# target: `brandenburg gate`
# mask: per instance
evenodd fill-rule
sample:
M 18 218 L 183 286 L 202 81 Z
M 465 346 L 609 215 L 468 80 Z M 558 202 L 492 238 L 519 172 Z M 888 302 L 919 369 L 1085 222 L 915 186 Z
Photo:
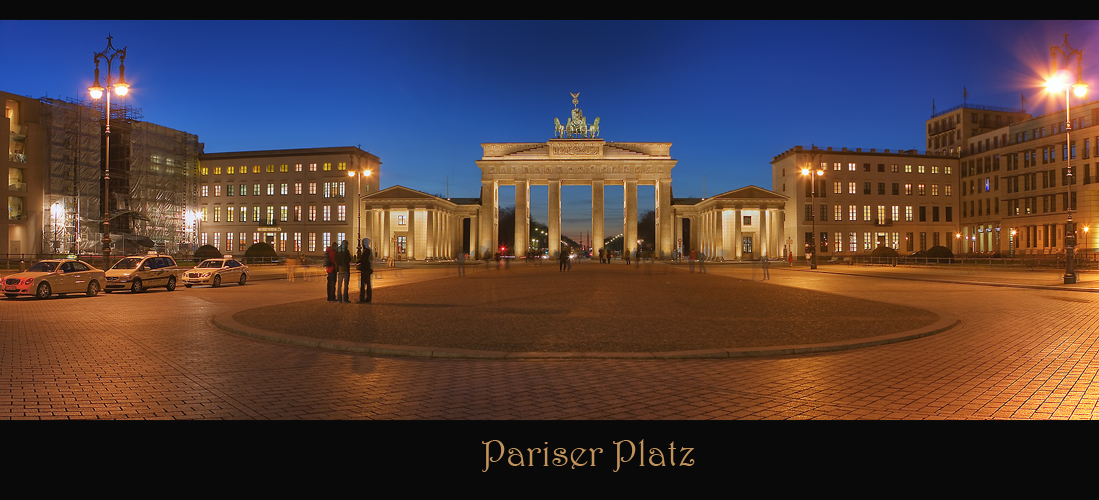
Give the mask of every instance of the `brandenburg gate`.
M 555 117 L 555 138 L 545 143 L 483 143 L 483 158 L 475 163 L 482 171 L 481 203 L 478 254 L 491 255 L 497 250 L 499 187 L 509 185 L 515 186 L 515 241 L 517 246 L 530 241 L 530 186 L 535 185 L 548 185 L 548 238 L 549 252 L 552 257 L 560 251 L 561 233 L 561 186 L 566 185 L 589 185 L 592 193 L 591 215 L 592 219 L 591 238 L 595 249 L 602 248 L 606 231 L 604 227 L 604 189 L 608 186 L 621 186 L 624 191 L 623 219 L 624 250 L 633 252 L 637 245 L 637 186 L 642 185 L 655 185 L 656 247 L 658 257 L 670 256 L 675 247 L 671 195 L 671 172 L 677 161 L 669 156 L 671 143 L 636 143 L 606 142 L 599 137 L 599 118 L 589 127 L 578 105 L 577 94 L 572 94 L 574 107 L 571 118 L 563 125 Z M 515 248 L 516 255 L 521 255 L 525 248 Z

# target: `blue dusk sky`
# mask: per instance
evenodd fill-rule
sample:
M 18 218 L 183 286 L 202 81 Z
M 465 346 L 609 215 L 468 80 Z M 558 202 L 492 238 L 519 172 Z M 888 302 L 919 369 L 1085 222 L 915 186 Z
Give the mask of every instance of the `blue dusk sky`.
M 207 153 L 355 145 L 382 158 L 381 188 L 401 185 L 433 194 L 479 197 L 481 144 L 493 142 L 543 142 L 553 137 L 553 117 L 565 119 L 572 108 L 570 92 L 579 92 L 579 106 L 590 123 L 600 116 L 601 138 L 611 142 L 672 142 L 673 194 L 677 197 L 703 197 L 751 185 L 771 189 L 770 159 L 795 146 L 925 150 L 924 125 L 934 106 L 940 111 L 963 103 L 963 87 L 969 104 L 1019 108 L 1025 95 L 1027 111 L 1036 116 L 1064 108 L 1039 87 L 1049 68 L 1051 44 L 1060 46 L 1067 31 L 1071 46 L 1084 52 L 1083 71 L 1087 81 L 1099 82 L 1092 69 L 1099 52 L 1096 21 L 0 21 L 5 66 L 0 73 L 1 91 L 34 97 L 85 97 L 94 75 L 93 54 L 105 49 L 109 33 L 116 48 L 127 47 L 126 78 L 133 87 L 125 102 L 141 110 L 146 121 L 198 135 Z M 590 228 L 590 189 L 579 185 L 563 188 L 564 233 L 576 239 Z M 620 222 L 621 193 L 606 189 L 607 237 Z M 532 187 L 532 218 L 546 222 L 546 187 Z M 640 187 L 639 212 L 652 209 L 652 187 Z M 501 206 L 514 204 L 513 188 L 501 188 Z

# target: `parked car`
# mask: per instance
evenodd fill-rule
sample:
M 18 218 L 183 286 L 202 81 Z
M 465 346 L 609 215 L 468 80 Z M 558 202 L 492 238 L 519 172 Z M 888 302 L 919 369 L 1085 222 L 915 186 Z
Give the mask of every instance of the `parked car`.
M 209 285 L 213 287 L 218 287 L 223 283 L 236 283 L 243 286 L 247 281 L 249 270 L 247 266 L 227 255 L 222 258 L 206 259 L 194 268 L 183 273 L 183 282 L 185 287 L 189 288 L 195 285 Z
M 3 280 L 3 292 L 10 300 L 22 295 L 32 295 L 39 299 L 47 299 L 55 294 L 60 296 L 69 293 L 84 293 L 89 296 L 96 296 L 106 283 L 105 272 L 80 260 L 74 259 L 53 259 L 40 261 L 31 266 L 27 271 L 6 276 Z
M 122 258 L 106 272 L 106 286 L 103 290 L 108 293 L 118 290 L 128 289 L 134 293 L 141 293 L 149 288 L 158 287 L 163 287 L 172 292 L 184 271 L 177 265 L 173 257 L 150 252 L 149 254 Z

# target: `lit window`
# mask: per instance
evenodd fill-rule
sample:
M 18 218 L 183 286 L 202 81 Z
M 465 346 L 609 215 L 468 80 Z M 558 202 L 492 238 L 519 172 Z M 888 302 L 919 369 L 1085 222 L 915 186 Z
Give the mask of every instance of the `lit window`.
M 223 172 L 220 171 L 222 170 L 221 167 L 214 167 L 214 175 L 219 175 Z
M 310 163 L 309 166 L 309 171 L 313 172 L 317 171 L 317 164 L 315 163 Z
M 913 207 L 911 206 L 906 206 L 905 209 L 905 221 L 908 222 L 912 222 L 913 220 Z
M 856 169 L 856 164 L 853 162 L 849 162 L 848 165 L 848 170 L 851 171 L 855 171 Z
M 267 195 L 272 196 L 270 195 L 274 195 L 274 184 L 272 183 L 268 183 L 267 186 Z
M 323 215 L 322 220 L 325 222 L 330 222 L 331 220 L 331 207 L 327 205 L 326 204 L 323 208 Z
M 288 165 L 284 164 L 280 165 L 280 172 L 288 172 Z
M 274 206 L 266 206 L 266 223 L 269 225 L 273 225 L 275 221 L 274 220 Z
M 208 195 L 208 186 L 206 185 L 202 185 L 201 188 L 201 196 L 203 197 L 207 197 Z
M 855 205 L 849 205 L 849 215 L 848 220 L 851 221 L 856 221 L 857 219 L 857 206 Z
M 233 166 L 228 166 L 227 169 L 227 174 L 229 174 L 231 175 L 235 173 L 235 167 Z
M 398 226 L 402 226 L 406 225 L 406 216 L 404 215 L 397 215 L 397 224 Z
M 266 172 L 271 173 L 275 172 L 274 165 L 270 164 L 266 166 Z
M 302 194 L 302 186 L 300 182 L 296 182 L 294 186 L 294 195 L 298 195 Z
M 337 208 L 337 221 L 342 222 L 346 220 L 346 205 L 340 204 Z
M 931 195 L 934 196 L 938 196 L 939 186 L 938 184 L 932 184 L 931 189 Z
M 343 171 L 347 170 L 346 163 L 347 162 L 339 162 L 337 168 L 339 171 Z
M 925 169 L 924 165 L 919 165 L 918 168 L 918 173 L 922 174 L 925 173 Z
M 288 193 L 288 184 L 286 183 L 281 183 L 280 188 L 280 194 L 283 195 L 287 195 Z
M 315 182 L 311 182 L 309 183 L 309 187 L 308 194 L 311 195 L 316 195 L 317 193 L 317 183 Z
M 950 184 L 946 184 L 945 186 L 944 184 L 944 195 L 947 196 L 951 196 L 952 187 Z
M 316 220 L 316 206 L 312 204 L 309 208 L 309 219 L 307 220 L 315 222 Z
M 221 195 L 221 190 L 222 186 L 220 185 L 215 185 L 214 188 L 214 196 L 216 197 L 220 197 Z
M 853 182 L 849 182 L 848 193 L 851 194 L 857 194 L 856 187 L 856 182 L 852 181 Z
M 842 182 L 838 181 L 834 181 L 834 194 L 842 194 Z
M 213 222 L 220 222 L 221 220 L 221 207 L 214 207 L 214 211 Z
M 323 171 L 331 171 L 331 163 L 327 162 L 323 163 Z
M 252 171 L 252 172 L 257 174 L 260 173 L 261 167 L 258 165 L 254 165 Z
M 912 166 L 910 165 L 905 165 L 905 170 L 903 170 L 907 173 L 911 173 L 912 171 Z
M 280 209 L 280 220 L 283 221 L 287 221 L 288 219 L 288 207 L 286 206 L 281 206 Z
M 298 172 L 302 172 L 303 168 L 302 164 L 298 163 L 299 164 L 295 164 L 295 171 Z
M 871 207 L 869 206 L 863 206 L 863 221 L 870 221 L 871 219 Z

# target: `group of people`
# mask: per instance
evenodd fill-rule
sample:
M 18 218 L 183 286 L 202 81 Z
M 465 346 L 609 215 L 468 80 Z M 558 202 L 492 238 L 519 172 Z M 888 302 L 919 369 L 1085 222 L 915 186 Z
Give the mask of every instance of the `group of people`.
M 344 240 L 335 249 L 331 244 L 326 248 L 324 266 L 327 273 L 327 300 L 331 302 L 350 303 L 349 292 L 349 286 L 351 267 L 354 260 L 348 248 L 348 241 Z M 371 280 L 373 272 L 372 262 L 373 257 L 368 238 L 363 238 L 359 249 L 357 267 L 360 272 L 360 290 L 359 303 L 369 303 L 372 299 L 372 287 Z

